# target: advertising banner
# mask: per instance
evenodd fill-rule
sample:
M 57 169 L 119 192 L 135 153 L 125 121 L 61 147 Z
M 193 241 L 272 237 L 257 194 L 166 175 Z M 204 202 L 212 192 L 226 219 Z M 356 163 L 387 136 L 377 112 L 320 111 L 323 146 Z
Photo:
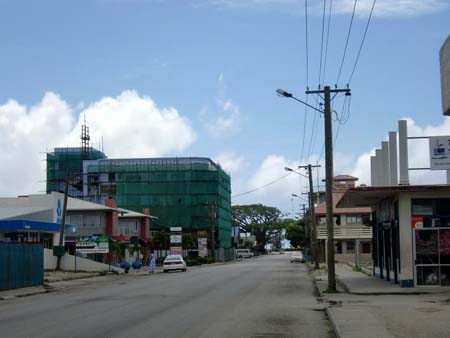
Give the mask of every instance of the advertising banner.
M 82 253 L 109 253 L 109 236 L 90 236 L 88 237 L 78 237 L 76 240 L 76 248 L 77 252 Z
M 207 242 L 207 238 L 198 238 L 198 251 L 199 257 L 204 257 L 208 256 Z
M 450 169 L 450 136 L 434 136 L 429 138 L 430 154 L 430 170 L 445 170 Z
M 173 255 L 183 255 L 183 251 L 181 246 L 172 247 L 172 245 L 170 249 L 170 254 Z
M 170 235 L 170 243 L 173 244 L 181 244 L 182 242 L 182 235 Z

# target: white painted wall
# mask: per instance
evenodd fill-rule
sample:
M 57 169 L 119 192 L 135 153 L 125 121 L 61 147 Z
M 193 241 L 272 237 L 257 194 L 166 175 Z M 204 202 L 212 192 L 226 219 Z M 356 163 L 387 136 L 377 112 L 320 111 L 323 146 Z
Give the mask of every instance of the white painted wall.
M 93 261 L 85 258 L 78 257 L 76 258 L 77 270 L 79 271 L 98 272 L 109 271 L 109 265 Z M 44 269 L 51 270 L 56 268 L 57 257 L 53 256 L 53 251 L 49 249 L 44 249 Z M 75 270 L 75 256 L 66 254 L 62 257 L 61 266 L 62 270 L 72 271 Z M 124 273 L 123 269 L 117 267 L 111 266 L 111 271 L 116 271 L 120 273 Z
M 399 275 L 399 280 L 414 279 L 413 242 L 411 223 L 411 195 L 401 194 L 398 201 L 399 215 L 399 228 L 400 250 L 400 257 L 401 271 Z

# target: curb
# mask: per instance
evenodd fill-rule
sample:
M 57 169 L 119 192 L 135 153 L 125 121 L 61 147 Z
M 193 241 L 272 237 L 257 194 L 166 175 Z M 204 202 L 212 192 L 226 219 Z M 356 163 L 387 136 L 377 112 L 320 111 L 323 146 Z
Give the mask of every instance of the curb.
M 0 301 L 5 300 L 10 300 L 12 299 L 26 297 L 35 295 L 48 293 L 51 292 L 47 289 L 43 289 L 45 290 L 38 290 L 31 292 L 16 295 L 0 296 Z
M 328 306 L 327 308 L 326 306 L 325 311 L 325 312 L 331 324 L 334 334 L 336 338 L 342 338 L 342 336 L 339 331 Z

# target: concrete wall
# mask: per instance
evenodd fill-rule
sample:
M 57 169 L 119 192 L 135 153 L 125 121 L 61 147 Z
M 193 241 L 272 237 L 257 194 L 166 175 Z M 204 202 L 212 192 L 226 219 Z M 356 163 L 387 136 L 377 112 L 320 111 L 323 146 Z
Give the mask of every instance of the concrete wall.
M 414 270 L 413 249 L 413 235 L 411 225 L 411 195 L 400 195 L 398 202 L 399 216 L 399 228 L 400 250 L 400 257 L 401 271 L 399 275 L 399 281 L 406 280 L 414 280 Z
M 109 265 L 93 261 L 85 258 L 77 257 L 76 259 L 77 271 L 101 272 L 105 271 L 109 271 L 109 267 L 112 271 L 116 271 L 120 273 L 124 273 L 123 269 L 112 266 L 110 268 Z M 44 249 L 44 270 L 52 270 L 56 268 L 57 257 L 53 256 L 53 251 L 48 249 Z M 63 258 L 62 256 L 61 266 L 62 270 L 72 271 L 75 270 L 75 256 L 66 254 Z

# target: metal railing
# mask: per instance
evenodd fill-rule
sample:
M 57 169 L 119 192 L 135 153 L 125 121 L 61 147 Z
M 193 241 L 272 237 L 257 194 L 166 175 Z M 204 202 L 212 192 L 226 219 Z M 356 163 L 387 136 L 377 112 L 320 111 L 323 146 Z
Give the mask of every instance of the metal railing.
M 353 227 L 353 228 L 338 227 L 334 226 L 334 239 L 350 239 L 355 238 L 355 239 L 359 238 L 370 239 L 372 238 L 372 228 L 370 227 L 362 226 L 358 228 Z M 318 239 L 327 239 L 327 229 L 323 226 L 318 226 Z

